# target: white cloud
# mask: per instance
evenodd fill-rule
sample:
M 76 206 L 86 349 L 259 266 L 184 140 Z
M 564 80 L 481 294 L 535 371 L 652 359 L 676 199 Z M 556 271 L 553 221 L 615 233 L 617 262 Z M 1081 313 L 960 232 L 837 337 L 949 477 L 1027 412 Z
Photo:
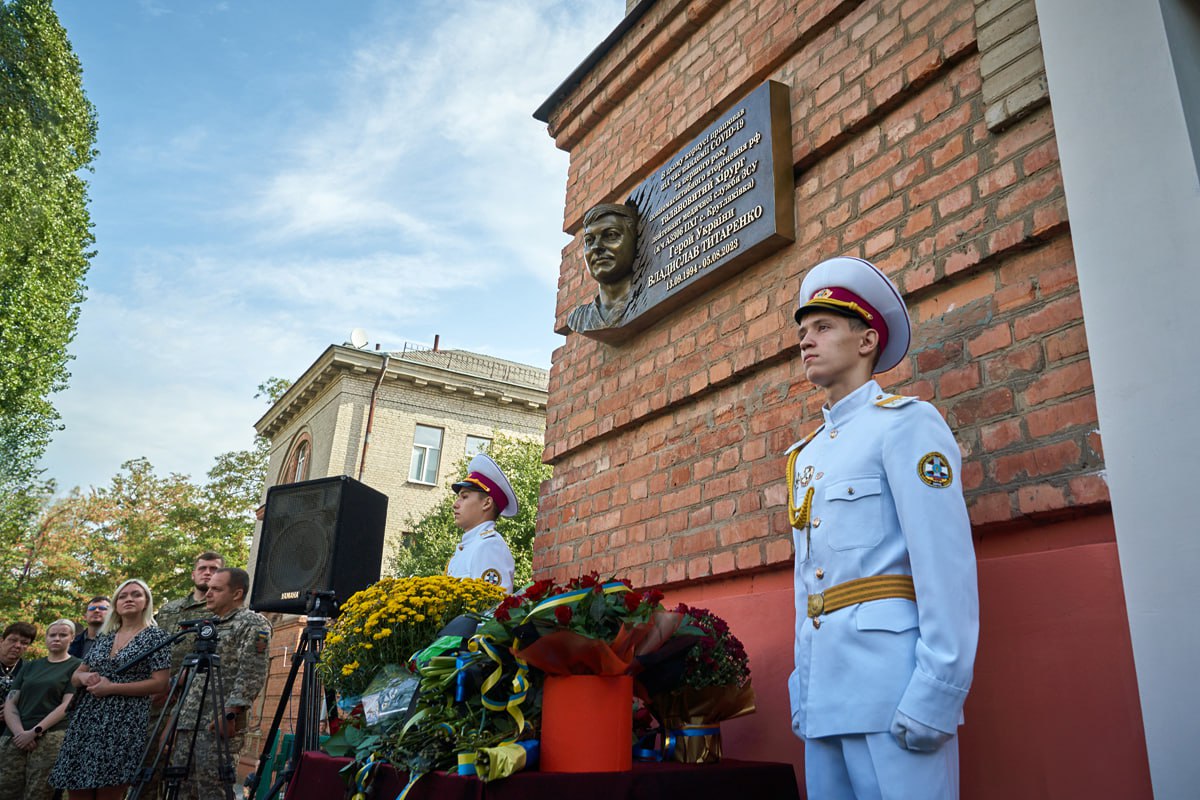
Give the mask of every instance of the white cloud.
M 331 115 L 319 121 L 297 120 L 303 128 L 292 140 L 289 165 L 265 180 L 250 212 L 279 237 L 346 237 L 391 230 L 405 240 L 419 239 L 427 246 L 478 248 L 479 258 L 493 263 L 487 273 L 500 277 L 515 270 L 529 272 L 551 288 L 557 279 L 559 253 L 566 240 L 560 232 L 566 155 L 555 150 L 542 124 L 532 119 L 532 112 L 581 59 L 586 47 L 602 38 L 612 26 L 612 8 L 588 4 L 467 2 L 455 5 L 437 4 L 417 21 L 410 12 L 382 21 L 379 30 L 354 52 L 341 79 L 341 101 Z M 421 37 L 410 35 L 414 25 L 422 29 Z
M 267 408 L 253 397 L 256 385 L 271 376 L 297 377 L 330 342 L 342 342 L 357 325 L 387 348 L 442 333 L 444 344 L 545 366 L 558 339 L 550 330 L 561 247 L 567 242 L 560 231 L 566 161 L 531 113 L 620 19 L 622 0 L 601 3 L 542 0 L 508 4 L 478 0 L 450 3 L 379 4 L 386 15 L 352 41 L 337 39 L 318 55 L 321 64 L 338 63 L 332 53 L 344 52 L 340 68 L 264 105 L 262 117 L 245 119 L 242 129 L 222 128 L 227 117 L 191 108 L 164 116 L 195 121 L 163 131 L 147 127 L 111 143 L 103 218 L 118 224 L 98 233 L 100 251 L 74 345 L 71 387 L 54 399 L 68 429 L 59 435 L 43 463 L 64 487 L 106 482 L 122 461 L 145 454 L 159 470 L 202 476 L 218 453 L 251 445 L 253 423 Z M 266 59 L 254 64 L 262 87 L 288 84 L 287 65 Z M 118 239 L 143 221 L 129 210 L 134 201 L 149 212 L 145 237 Z M 120 118 L 113 128 L 131 131 L 130 118 Z M 220 98 L 229 87 L 214 87 L 208 96 Z M 147 0 L 145 13 L 163 10 Z M 142 182 L 129 189 L 133 171 Z
M 139 0 L 139 5 L 144 13 L 154 17 L 163 16 L 171 13 L 170 9 L 163 6 L 153 0 Z

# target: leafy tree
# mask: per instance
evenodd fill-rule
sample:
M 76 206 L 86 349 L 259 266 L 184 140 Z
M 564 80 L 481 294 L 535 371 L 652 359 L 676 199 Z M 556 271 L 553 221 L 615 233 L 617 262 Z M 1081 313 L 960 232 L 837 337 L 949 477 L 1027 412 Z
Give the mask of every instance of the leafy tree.
M 66 610 L 68 619 L 78 614 L 78 603 L 75 594 L 77 576 L 82 576 L 88 567 L 88 561 L 80 555 L 78 539 L 73 535 L 78 505 L 72 502 L 53 502 L 54 483 L 43 483 L 31 488 L 24 498 L 32 502 L 27 516 L 36 522 L 16 546 L 0 550 L 0 609 L 0 620 L 6 622 L 23 619 L 44 624 L 62 616 L 59 610 Z M 55 616 L 33 615 L 34 608 Z
M 152 588 L 157 604 L 191 591 L 190 572 L 195 554 L 209 549 L 221 552 L 232 566 L 245 564 L 268 465 L 268 443 L 258 436 L 252 449 L 218 454 L 203 484 L 195 483 L 188 476 L 175 473 L 160 476 L 145 457 L 127 461 L 106 486 L 55 498 L 53 482 L 39 485 L 28 493 L 29 515 L 35 522 L 22 531 L 11 548 L 0 549 L 0 620 L 26 619 L 42 625 L 58 617 L 77 618 L 83 601 L 92 595 L 109 593 L 126 577 L 143 577 Z M 268 398 L 286 388 L 286 383 L 273 379 L 258 389 Z
M 0 0 L 0 511 L 9 533 L 31 523 L 26 515 L 41 493 L 35 468 L 57 424 L 58 415 L 47 398 L 67 384 L 67 346 L 74 336 L 93 239 L 87 205 L 87 186 L 79 172 L 89 169 L 95 155 L 96 115 L 82 88 L 82 70 L 49 0 Z
M 532 550 L 540 485 L 551 477 L 552 468 L 542 463 L 543 444 L 539 441 L 511 437 L 496 432 L 488 453 L 504 471 L 511 483 L 519 505 L 519 514 L 512 518 L 499 518 L 496 529 L 503 535 L 513 554 L 516 566 L 514 581 L 518 586 L 530 581 L 532 573 Z M 419 519 L 409 518 L 406 525 L 413 532 L 394 556 L 390 565 L 392 573 L 398 576 L 418 576 L 443 574 L 447 563 L 461 538 L 462 532 L 455 524 L 453 516 L 454 491 L 447 486 L 447 493 L 435 508 Z M 465 456 L 455 464 L 456 474 L 466 476 L 469 458 Z
M 206 483 L 200 486 L 178 472 L 160 476 L 145 457 L 126 461 L 108 485 L 54 499 L 46 492 L 35 526 L 25 536 L 21 547 L 6 555 L 0 575 L 0 619 L 28 619 L 43 624 L 59 616 L 78 618 L 80 603 L 92 594 L 109 594 L 118 582 L 128 577 L 142 577 L 152 588 L 157 604 L 190 591 L 190 571 L 195 554 L 209 548 L 224 553 L 231 564 L 245 563 L 258 497 L 239 494 L 238 487 L 257 481 L 261 490 L 266 461 L 253 459 L 253 450 L 219 455 Z

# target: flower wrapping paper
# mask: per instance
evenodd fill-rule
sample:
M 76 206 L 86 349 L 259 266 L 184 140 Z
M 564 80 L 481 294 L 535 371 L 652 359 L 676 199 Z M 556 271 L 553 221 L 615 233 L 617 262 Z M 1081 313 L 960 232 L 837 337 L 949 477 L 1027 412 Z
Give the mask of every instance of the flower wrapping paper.
M 639 667 L 638 657 L 655 651 L 668 641 L 683 621 L 683 615 L 672 612 L 656 612 L 649 622 L 636 625 L 623 625 L 611 643 L 600 639 L 591 638 L 569 630 L 557 630 L 542 636 L 524 647 L 514 649 L 514 653 L 531 665 L 550 675 L 588 674 L 593 675 L 614 675 L 635 674 Z
M 744 687 L 717 686 L 698 689 L 687 687 L 674 691 L 653 695 L 651 707 L 663 729 L 673 737 L 674 744 L 673 755 L 675 761 L 683 763 L 717 763 L 721 757 L 721 732 L 696 736 L 684 736 L 677 733 L 686 725 L 693 726 L 718 727 L 721 722 L 756 712 L 755 695 L 752 685 L 748 683 Z

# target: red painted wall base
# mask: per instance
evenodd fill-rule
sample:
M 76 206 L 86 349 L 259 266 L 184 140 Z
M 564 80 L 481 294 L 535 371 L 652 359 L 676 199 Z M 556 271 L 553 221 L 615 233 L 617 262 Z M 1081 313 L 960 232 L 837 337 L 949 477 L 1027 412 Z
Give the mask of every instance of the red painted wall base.
M 1127 618 L 1111 516 L 1103 515 L 1011 531 L 978 539 L 981 634 L 974 683 L 964 712 L 967 723 L 960 730 L 963 800 L 1092 800 L 1097 797 L 1150 800 L 1152 793 Z M 791 669 L 794 616 L 791 571 L 777 571 L 671 590 L 668 600 L 707 607 L 725 617 L 750 653 L 758 713 L 722 724 L 724 753 L 731 758 L 791 762 L 803 787 L 803 746 L 791 733 L 786 681 Z

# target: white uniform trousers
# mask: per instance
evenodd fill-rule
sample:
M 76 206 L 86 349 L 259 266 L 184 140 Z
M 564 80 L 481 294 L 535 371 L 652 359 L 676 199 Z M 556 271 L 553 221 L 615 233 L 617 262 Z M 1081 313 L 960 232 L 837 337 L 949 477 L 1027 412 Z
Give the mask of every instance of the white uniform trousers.
M 805 739 L 805 773 L 809 800 L 959 800 L 959 765 L 957 736 L 953 737 L 934 753 L 922 753 L 902 749 L 889 732 Z

